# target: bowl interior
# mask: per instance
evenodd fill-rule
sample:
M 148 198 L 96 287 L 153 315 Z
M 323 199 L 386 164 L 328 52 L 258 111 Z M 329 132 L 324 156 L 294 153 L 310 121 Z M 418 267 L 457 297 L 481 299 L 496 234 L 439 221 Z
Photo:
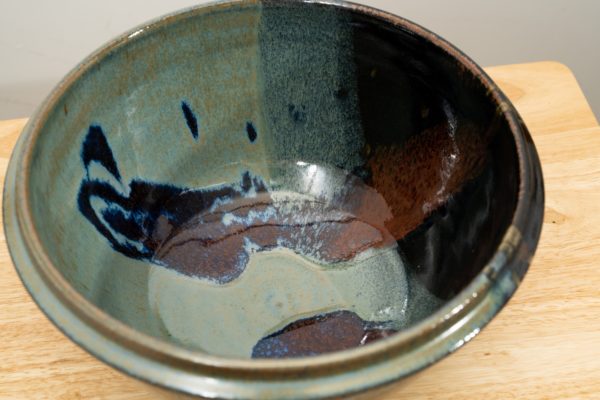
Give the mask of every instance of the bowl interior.
M 479 78 L 431 41 L 372 16 L 332 6 L 289 2 L 213 6 L 166 18 L 151 28 L 135 32 L 84 65 L 49 112 L 32 152 L 28 198 L 36 229 L 51 260 L 73 287 L 103 311 L 140 331 L 184 347 L 226 357 L 248 358 L 309 356 L 359 346 L 386 337 L 428 316 L 465 287 L 490 259 L 511 220 L 517 202 L 518 166 L 514 139 L 496 104 Z

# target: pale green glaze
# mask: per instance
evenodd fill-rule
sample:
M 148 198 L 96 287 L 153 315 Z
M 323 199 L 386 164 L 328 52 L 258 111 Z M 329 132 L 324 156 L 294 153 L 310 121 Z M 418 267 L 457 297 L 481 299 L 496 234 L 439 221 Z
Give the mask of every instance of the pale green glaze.
M 310 317 L 316 314 L 345 309 L 355 312 L 364 320 L 377 322 L 396 321 L 398 329 L 406 322 L 407 292 L 404 268 L 395 248 L 387 251 L 368 255 L 367 260 L 350 262 L 329 271 L 287 250 L 258 253 L 252 257 L 244 273 L 236 280 L 224 286 L 193 280 L 160 267 L 154 267 L 150 273 L 149 288 L 149 301 L 171 336 L 186 346 L 217 355 L 242 358 L 249 358 L 253 347 L 262 337 L 277 331 L 300 317 Z

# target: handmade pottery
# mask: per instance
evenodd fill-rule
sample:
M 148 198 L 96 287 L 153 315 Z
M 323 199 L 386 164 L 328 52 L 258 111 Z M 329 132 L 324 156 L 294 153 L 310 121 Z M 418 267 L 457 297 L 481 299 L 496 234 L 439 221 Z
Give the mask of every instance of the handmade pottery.
M 11 158 L 4 194 L 4 228 L 14 264 L 36 303 L 65 334 L 105 362 L 139 379 L 180 392 L 212 398 L 318 398 L 353 394 L 388 384 L 422 369 L 466 343 L 499 311 L 520 284 L 536 246 L 542 224 L 543 188 L 539 162 L 529 134 L 512 105 L 479 67 L 443 39 L 399 17 L 348 2 L 266 1 L 228 2 L 198 7 L 168 16 L 124 34 L 85 60 L 61 82 L 27 125 Z

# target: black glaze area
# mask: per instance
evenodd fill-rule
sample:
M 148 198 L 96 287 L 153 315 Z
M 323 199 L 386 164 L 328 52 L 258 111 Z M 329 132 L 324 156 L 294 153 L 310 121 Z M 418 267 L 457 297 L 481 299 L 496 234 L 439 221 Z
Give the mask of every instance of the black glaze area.
M 465 184 L 461 191 L 451 196 L 446 205 L 437 210 L 426 220 L 424 224 L 401 240 L 399 244 L 411 265 L 416 268 L 416 273 L 421 281 L 441 298 L 450 298 L 471 281 L 488 261 L 500 242 L 508 224 L 510 205 L 515 204 L 517 200 L 517 190 L 499 190 L 503 187 L 517 187 L 518 183 L 516 174 L 507 173 L 506 169 L 517 162 L 514 146 L 508 135 L 497 135 L 492 145 L 495 153 L 479 176 Z
M 449 152 L 440 136 L 464 135 L 458 145 L 464 147 L 463 154 L 476 148 L 481 151 L 481 160 L 472 171 L 458 171 L 463 183 L 443 194 L 446 203 L 423 215 L 421 224 L 407 234 L 402 233 L 396 236 L 400 248 L 416 275 L 433 294 L 447 300 L 464 288 L 491 258 L 510 223 L 516 206 L 519 187 L 517 151 L 511 132 L 505 121 L 499 118 L 494 102 L 489 98 L 485 88 L 465 69 L 436 46 L 397 26 L 350 12 L 352 16 L 354 55 L 361 117 L 366 144 L 364 152 L 365 165 L 356 170 L 367 183 L 375 183 L 378 175 L 402 176 L 402 182 L 398 182 L 395 191 L 412 190 L 411 198 L 416 202 L 422 201 L 418 189 L 426 186 L 424 168 L 417 162 L 398 163 L 398 158 L 391 157 L 386 161 L 381 154 L 388 154 L 410 142 L 413 148 L 422 149 L 414 157 L 421 158 L 425 155 L 435 158 L 435 153 Z M 389 204 L 394 204 L 394 190 L 381 192 Z M 435 139 L 419 140 L 432 130 L 436 132 Z M 373 162 L 374 154 L 380 154 L 379 159 Z M 393 180 L 385 186 L 395 186 Z M 399 220 L 405 216 L 395 215 Z
M 196 116 L 189 106 L 185 101 L 181 101 L 181 108 L 186 121 L 188 127 L 194 139 L 198 140 L 199 134 L 198 121 Z

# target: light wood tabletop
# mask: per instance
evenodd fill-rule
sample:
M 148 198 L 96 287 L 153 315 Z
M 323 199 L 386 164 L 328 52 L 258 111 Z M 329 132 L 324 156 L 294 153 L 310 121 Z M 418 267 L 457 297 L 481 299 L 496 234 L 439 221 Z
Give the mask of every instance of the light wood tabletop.
M 398 388 L 384 395 L 382 399 L 600 399 L 600 128 L 576 80 L 568 68 L 558 63 L 545 62 L 486 68 L 488 72 L 514 103 L 530 130 L 540 154 L 546 187 L 546 208 L 542 236 L 536 255 L 523 283 L 512 300 L 481 334 L 459 351 L 410 379 Z M 145 399 L 158 397 L 136 381 L 114 370 L 92 357 L 61 334 L 43 315 L 23 288 L 12 265 L 2 231 L 0 240 L 0 399 Z M 0 121 L 0 170 L 2 185 L 10 153 L 26 120 Z

